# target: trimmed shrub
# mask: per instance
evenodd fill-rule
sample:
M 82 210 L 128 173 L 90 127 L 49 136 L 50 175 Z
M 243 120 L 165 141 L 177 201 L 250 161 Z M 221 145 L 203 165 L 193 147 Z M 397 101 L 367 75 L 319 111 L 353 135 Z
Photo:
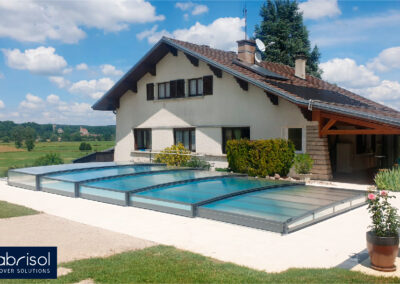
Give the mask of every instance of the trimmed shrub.
M 376 175 L 374 179 L 375 182 L 378 189 L 381 190 L 400 191 L 400 167 L 396 166 L 391 169 L 384 169 L 379 171 Z
M 82 151 L 88 151 L 92 150 L 91 144 L 90 143 L 82 142 L 79 147 L 79 150 Z
M 63 164 L 64 162 L 63 160 L 58 154 L 54 153 L 50 153 L 43 156 L 42 156 L 35 160 L 34 165 L 37 166 L 54 165 Z
M 235 172 L 248 174 L 251 176 L 259 176 L 263 177 L 268 176 L 272 176 L 277 173 L 282 176 L 286 176 L 292 166 L 295 153 L 295 149 L 294 145 L 291 141 L 283 139 L 258 140 L 252 141 L 245 139 L 239 140 L 231 140 L 227 142 L 227 159 L 229 164 L 229 168 Z
M 159 163 L 164 163 L 168 165 L 169 166 L 183 166 L 187 164 L 191 158 L 190 154 L 192 153 L 184 147 L 182 143 L 177 144 L 179 145 L 173 145 L 170 147 L 168 147 L 161 151 L 161 153 L 155 155 L 155 161 Z
M 184 166 L 194 168 L 199 168 L 207 170 L 211 169 L 210 168 L 210 163 L 209 163 L 206 161 L 202 160 L 197 157 L 192 157 L 188 162 L 184 164 Z
M 294 164 L 295 172 L 298 174 L 308 174 L 310 173 L 314 163 L 313 159 L 307 154 L 296 154 L 294 160 Z

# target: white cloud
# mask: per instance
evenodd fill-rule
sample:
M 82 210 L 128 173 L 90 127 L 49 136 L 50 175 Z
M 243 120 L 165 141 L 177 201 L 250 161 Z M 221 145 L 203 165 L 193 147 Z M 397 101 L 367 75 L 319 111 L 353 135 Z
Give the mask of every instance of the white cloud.
M 69 88 L 69 92 L 88 96 L 94 99 L 98 99 L 99 98 L 114 85 L 114 81 L 109 78 L 105 77 L 97 80 L 93 79 L 94 80 L 83 80 L 73 83 L 71 87 Z
M 27 70 L 33 74 L 48 75 L 53 75 L 62 73 L 67 64 L 66 60 L 61 56 L 55 53 L 55 49 L 52 47 L 47 47 L 41 46 L 35 49 L 28 49 L 23 52 L 18 49 L 3 49 L 3 52 L 6 58 L 7 65 L 12 68 L 22 70 Z
M 108 64 L 103 64 L 105 65 L 101 65 L 101 67 L 100 67 L 103 74 L 107 76 L 119 76 L 123 75 L 123 73 L 122 71 L 115 68 L 115 66 Z
M 245 24 L 244 19 L 229 17 L 217 19 L 209 25 L 203 25 L 198 22 L 194 25 L 187 29 L 177 29 L 171 33 L 165 30 L 157 31 L 158 26 L 154 26 L 151 30 L 146 30 L 138 34 L 137 37 L 140 40 L 146 38 L 150 44 L 154 44 L 163 36 L 172 37 L 180 40 L 187 41 L 199 44 L 205 44 L 215 48 L 236 51 L 237 47 L 236 41 L 244 37 L 243 29 Z
M 191 11 L 191 14 L 194 15 L 199 15 L 205 13 L 207 13 L 209 10 L 207 6 L 202 4 L 198 4 L 188 1 L 190 2 L 177 2 L 175 5 L 175 7 L 183 11 L 187 11 L 187 12 Z M 186 12 L 184 15 L 185 20 L 186 19 L 187 19 L 189 15 Z
M 208 11 L 208 7 L 205 5 L 196 5 L 192 11 L 192 15 L 199 15 L 205 13 L 209 12 Z
M 389 71 L 392 69 L 400 68 L 400 46 L 396 46 L 398 47 L 394 47 L 388 48 L 384 50 L 375 58 L 370 62 L 366 65 L 370 68 L 378 71 L 385 72 Z
M 5 107 L 5 105 L 3 101 L 1 99 L 0 102 L 0 109 L 6 108 Z
M 77 64 L 75 68 L 77 69 L 75 70 L 86 70 L 88 69 L 88 65 L 85 63 L 79 63 L 81 64 Z
M 25 109 L 35 110 L 39 109 L 43 107 L 43 101 L 41 98 L 30 93 L 28 93 L 25 98 L 25 100 L 21 101 L 20 105 L 19 106 L 20 108 Z
M 66 43 L 75 43 L 86 36 L 86 34 L 83 28 L 94 28 L 108 32 L 117 32 L 128 28 L 129 24 L 140 23 L 147 23 L 166 19 L 163 15 L 157 15 L 155 7 L 145 0 L 109 0 L 63 1 L 41 0 L 30 0 L 18 1 L 0 0 L 0 37 L 8 37 L 25 42 L 43 42 L 48 39 L 55 40 L 59 40 Z
M 59 96 L 58 96 L 54 94 L 49 94 L 51 95 L 47 96 L 46 101 L 50 104 L 57 104 L 61 101 L 60 100 Z
M 338 1 L 336 0 L 307 0 L 307 1 L 300 3 L 299 4 L 299 8 L 303 13 L 303 17 L 306 19 L 312 19 L 314 20 L 326 17 L 332 17 L 337 16 L 341 14 L 341 11 L 338 6 Z
M 379 77 L 373 73 L 373 72 L 363 65 L 358 65 L 353 59 L 347 58 L 335 58 L 320 64 L 320 67 L 323 71 L 322 78 L 330 82 L 336 83 L 346 88 L 359 88 L 372 87 L 378 85 L 380 81 Z
M 68 87 L 71 83 L 70 81 L 61 76 L 51 76 L 50 75 L 49 80 L 54 83 L 60 88 L 64 88 Z

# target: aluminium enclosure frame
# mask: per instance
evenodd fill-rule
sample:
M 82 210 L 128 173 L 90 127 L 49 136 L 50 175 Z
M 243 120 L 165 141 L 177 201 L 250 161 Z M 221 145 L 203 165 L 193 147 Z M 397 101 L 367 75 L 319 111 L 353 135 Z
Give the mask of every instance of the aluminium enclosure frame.
M 15 182 L 10 181 L 8 176 L 7 181 L 8 185 L 26 189 L 35 191 L 39 191 L 41 190 L 41 186 L 40 182 L 42 177 L 48 175 L 53 174 L 57 174 L 71 172 L 75 172 L 79 171 L 97 169 L 116 168 L 120 167 L 139 166 L 165 166 L 165 164 L 159 163 L 133 163 L 131 164 L 111 165 L 107 165 L 95 167 L 91 166 L 91 167 L 71 169 L 61 170 L 55 170 L 44 173 L 37 174 L 21 172 L 22 169 L 12 169 L 7 172 L 13 172 L 30 176 L 35 176 L 36 180 L 36 182 L 35 180 L 36 185 L 35 187 L 21 183 Z
M 85 194 L 79 191 L 79 197 L 90 200 L 106 203 L 119 205 L 126 206 L 131 206 L 130 198 L 131 194 L 145 191 L 157 188 L 187 183 L 195 181 L 214 179 L 228 177 L 245 176 L 241 174 L 227 174 L 225 175 L 219 175 L 206 177 L 187 179 L 178 181 L 163 183 L 155 185 L 139 188 L 133 190 L 123 191 L 115 189 L 109 188 L 105 188 L 97 186 L 90 186 L 83 184 L 81 185 L 85 187 L 89 188 L 106 191 L 121 193 L 125 194 L 125 202 L 120 202 L 119 200 L 90 194 Z M 195 170 L 202 171 L 198 168 L 187 168 L 186 170 Z M 169 172 L 167 171 L 155 171 L 158 172 Z M 177 172 L 180 169 L 176 169 Z M 176 171 L 174 170 L 169 170 L 170 171 Z M 147 174 L 151 174 L 151 172 Z
M 220 200 L 240 195 L 247 193 L 265 190 L 269 189 L 276 188 L 283 186 L 288 186 L 305 185 L 301 182 L 295 183 L 292 182 L 288 183 L 284 183 L 278 184 L 273 184 L 260 187 L 253 188 L 241 190 L 218 196 L 194 203 L 190 203 L 175 201 L 168 200 L 160 198 L 148 197 L 134 194 L 138 192 L 131 192 L 129 202 L 130 200 L 130 206 L 146 209 L 177 215 L 188 217 L 192 218 L 198 216 L 198 212 L 199 206 L 214 202 Z M 187 182 L 195 181 L 216 180 L 220 178 L 238 177 L 243 179 L 247 175 L 227 175 L 213 178 L 195 179 Z M 170 206 L 165 206 L 168 204 L 175 205 L 180 207 L 185 206 L 190 210 L 177 209 Z M 154 204 L 152 204 L 133 200 L 131 199 L 136 199 L 148 200 Z M 172 183 L 171 185 L 180 184 L 178 183 Z
M 330 218 L 344 213 L 348 211 L 366 205 L 366 191 L 343 189 L 339 189 L 343 191 L 356 193 L 355 195 L 317 208 L 309 211 L 299 216 L 287 219 L 285 222 L 276 221 L 265 218 L 249 216 L 236 213 L 232 213 L 201 207 L 197 207 L 197 217 L 215 220 L 234 224 L 253 228 L 275 232 L 283 234 L 287 234 L 304 228 Z M 320 217 L 315 217 L 318 213 L 322 212 L 331 208 L 332 208 L 332 213 L 327 214 Z M 349 202 L 349 206 L 335 211 L 335 207 Z M 311 220 L 300 224 L 296 224 L 301 220 L 306 218 L 311 216 Z M 363 201 L 353 204 L 353 202 L 358 200 L 363 198 Z M 334 188 L 328 188 L 326 189 L 339 190 Z
M 87 187 L 96 188 L 104 190 L 109 190 L 114 191 L 112 190 L 99 187 L 91 186 L 86 186 L 85 183 L 101 181 L 102 180 L 107 180 L 116 178 L 120 178 L 132 176 L 147 175 L 154 173 L 161 173 L 178 171 L 195 170 L 200 170 L 196 168 L 166 168 L 166 169 L 151 171 L 152 170 L 142 172 L 138 172 L 123 174 L 112 175 L 108 176 L 75 181 L 71 181 L 65 180 L 61 178 L 56 178 L 45 176 L 43 178 L 48 180 L 52 180 L 62 182 L 69 183 L 74 185 L 74 192 L 70 194 L 66 191 L 61 191 L 53 188 L 45 187 L 41 185 L 41 191 L 62 195 L 70 197 L 80 197 L 80 186 L 83 185 Z M 122 191 L 117 191 L 120 192 Z

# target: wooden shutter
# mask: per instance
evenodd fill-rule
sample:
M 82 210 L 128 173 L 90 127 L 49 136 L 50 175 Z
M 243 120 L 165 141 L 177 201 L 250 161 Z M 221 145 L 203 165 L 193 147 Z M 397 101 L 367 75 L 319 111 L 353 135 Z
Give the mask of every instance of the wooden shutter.
M 203 79 L 203 94 L 206 95 L 212 95 L 213 93 L 213 76 L 204 76 Z
M 183 79 L 181 79 L 176 81 L 177 83 L 177 97 L 185 97 L 185 80 Z
M 154 100 L 154 84 L 152 83 L 148 84 L 147 85 L 147 100 Z
M 174 81 L 170 81 L 170 94 L 171 98 L 173 98 L 178 97 L 177 92 L 177 80 L 172 80 Z

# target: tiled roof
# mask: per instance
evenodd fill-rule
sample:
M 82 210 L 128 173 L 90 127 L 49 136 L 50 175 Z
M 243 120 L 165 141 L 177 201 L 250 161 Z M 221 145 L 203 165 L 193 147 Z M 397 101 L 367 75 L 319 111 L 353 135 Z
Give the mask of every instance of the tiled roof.
M 305 80 L 299 78 L 295 76 L 294 68 L 289 66 L 277 63 L 263 61 L 260 65 L 269 70 L 287 78 L 287 81 L 278 80 L 264 77 L 255 73 L 245 68 L 233 63 L 234 59 L 237 59 L 237 53 L 211 48 L 205 45 L 199 45 L 174 39 L 167 39 L 173 42 L 208 58 L 218 63 L 243 74 L 262 83 L 266 84 L 275 89 L 278 89 L 296 98 L 309 99 L 303 95 L 306 93 L 308 88 L 311 93 L 316 93 L 316 98 L 312 98 L 315 102 L 317 100 L 323 103 L 335 107 L 340 107 L 351 110 L 355 110 L 368 113 L 375 115 L 380 115 L 400 119 L 400 112 L 339 87 L 317 78 L 313 76 L 307 75 Z M 342 98 L 330 100 L 325 98 L 336 94 Z M 318 94 L 325 94 L 328 96 L 318 96 Z M 287 87 L 284 85 L 290 85 Z

